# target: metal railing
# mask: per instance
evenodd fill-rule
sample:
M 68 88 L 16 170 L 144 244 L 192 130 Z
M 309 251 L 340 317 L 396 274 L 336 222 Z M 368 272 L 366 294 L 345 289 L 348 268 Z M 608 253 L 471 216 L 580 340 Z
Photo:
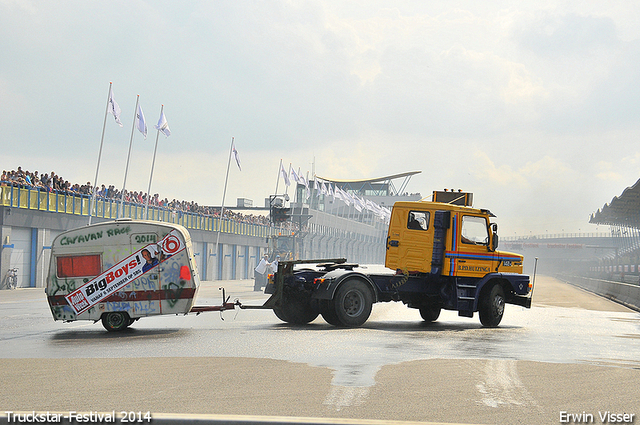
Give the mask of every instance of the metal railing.
M 88 218 L 91 202 L 90 196 L 85 194 L 42 190 L 9 185 L 2 185 L 0 189 L 0 206 L 84 216 Z M 230 219 L 224 219 L 199 213 L 188 212 L 150 205 L 148 209 L 148 219 L 156 221 L 178 224 L 190 229 L 228 233 L 246 236 L 266 237 L 272 234 L 273 230 L 270 226 L 243 222 Z M 118 215 L 118 209 L 122 207 L 119 200 L 96 197 L 92 217 L 107 219 L 114 219 L 124 217 L 135 219 L 145 219 L 145 206 L 136 203 L 124 202 L 124 214 Z
M 523 241 L 521 242 L 528 241 L 526 242 L 542 239 L 556 239 L 579 238 L 612 238 L 611 232 L 592 232 L 590 233 L 586 232 L 584 233 L 567 233 L 545 234 L 522 236 L 501 236 L 500 239 L 502 241 Z

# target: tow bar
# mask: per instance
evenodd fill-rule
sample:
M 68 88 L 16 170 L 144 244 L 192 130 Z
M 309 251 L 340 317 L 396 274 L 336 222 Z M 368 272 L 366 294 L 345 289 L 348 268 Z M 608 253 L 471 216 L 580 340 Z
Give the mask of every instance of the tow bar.
M 225 289 L 221 287 L 220 290 L 222 290 L 222 304 L 214 306 L 193 306 L 190 311 L 190 313 L 196 313 L 196 316 L 203 312 L 218 311 L 222 312 L 223 311 L 236 309 L 235 308 L 236 305 L 240 307 L 242 306 L 239 300 L 235 300 L 234 302 L 229 302 L 230 296 L 226 296 Z

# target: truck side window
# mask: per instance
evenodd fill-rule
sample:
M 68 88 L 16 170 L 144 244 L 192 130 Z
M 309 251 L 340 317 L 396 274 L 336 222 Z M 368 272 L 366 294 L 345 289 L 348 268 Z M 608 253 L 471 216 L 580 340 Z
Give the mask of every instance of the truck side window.
M 408 229 L 419 230 L 427 230 L 429 222 L 429 212 L 419 211 L 410 211 L 409 213 L 407 227 Z
M 487 245 L 489 241 L 489 237 L 486 219 L 482 217 L 472 216 L 463 216 L 462 221 L 461 240 L 463 243 L 479 245 Z

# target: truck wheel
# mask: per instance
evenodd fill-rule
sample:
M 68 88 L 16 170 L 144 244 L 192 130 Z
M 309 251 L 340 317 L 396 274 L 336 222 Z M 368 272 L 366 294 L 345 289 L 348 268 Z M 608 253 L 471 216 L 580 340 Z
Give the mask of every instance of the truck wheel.
M 274 306 L 273 311 L 277 318 L 284 322 L 289 322 L 289 320 L 287 316 L 285 314 L 283 310 L 279 307 L 275 307 Z
M 301 324 L 306 324 L 316 319 L 319 314 L 318 309 L 309 301 L 304 301 L 297 299 L 286 298 L 283 301 L 281 306 L 274 308 L 274 312 L 279 319 L 288 323 L 300 325 Z
M 437 320 L 441 312 L 441 308 L 432 304 L 425 307 L 419 308 L 420 314 L 424 321 L 429 322 L 433 322 Z
M 486 327 L 497 327 L 501 321 L 504 312 L 505 302 L 504 290 L 500 284 L 496 283 L 486 291 L 484 291 L 482 296 L 479 301 L 479 315 L 481 324 Z
M 120 331 L 125 329 L 132 323 L 128 313 L 124 312 L 110 312 L 102 314 L 101 320 L 104 327 L 108 332 Z
M 325 321 L 329 324 L 335 326 L 340 326 L 341 324 L 336 313 L 332 300 L 328 300 L 320 299 L 319 302 L 319 309 L 320 313 Z
M 368 318 L 372 310 L 373 296 L 369 287 L 363 282 L 359 280 L 348 280 L 339 287 L 334 297 L 333 304 L 336 315 L 341 326 L 354 327 L 362 325 Z

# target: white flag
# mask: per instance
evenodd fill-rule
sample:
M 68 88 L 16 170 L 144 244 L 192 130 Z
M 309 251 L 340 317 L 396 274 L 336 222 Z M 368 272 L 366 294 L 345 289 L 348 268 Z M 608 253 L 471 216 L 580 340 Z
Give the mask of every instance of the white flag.
M 326 196 L 327 195 L 328 195 L 327 189 L 324 181 L 322 181 L 320 188 L 321 194 Z
M 155 127 L 158 131 L 162 132 L 166 137 L 170 136 L 171 132 L 168 126 L 168 123 L 165 116 L 163 111 L 162 110 L 160 118 L 157 125 Z
M 288 174 L 284 168 L 284 167 L 281 160 L 280 167 L 280 173 L 284 181 L 286 186 L 289 187 L 290 185 L 290 180 Z
M 355 203 L 353 198 L 351 194 L 343 189 L 341 189 L 343 195 L 345 199 L 344 200 L 347 205 L 350 206 L 350 205 Z
M 147 127 L 144 115 L 140 104 L 138 104 L 138 109 L 136 113 L 136 121 L 135 123 L 137 128 L 143 135 L 146 140 L 147 132 Z
M 291 170 L 291 177 L 295 182 L 299 184 L 300 182 L 298 174 L 297 175 L 295 171 L 292 167 Z
M 309 199 L 311 194 L 309 183 L 307 179 L 302 175 L 299 168 L 298 172 L 299 182 L 305 186 L 306 198 L 304 199 Z
M 236 162 L 238 166 L 240 171 L 241 171 L 241 165 L 239 155 L 235 147 L 235 145 L 233 139 L 232 140 L 232 151 Z
M 350 206 L 353 200 L 352 199 L 349 193 L 343 189 L 339 188 L 336 189 L 339 190 L 342 197 L 342 201 L 348 206 Z
M 113 116 L 114 114 L 115 121 L 120 127 L 124 127 L 120 120 L 121 109 L 115 100 L 114 99 L 113 92 L 111 89 L 109 99 L 109 105 L 108 110 Z

